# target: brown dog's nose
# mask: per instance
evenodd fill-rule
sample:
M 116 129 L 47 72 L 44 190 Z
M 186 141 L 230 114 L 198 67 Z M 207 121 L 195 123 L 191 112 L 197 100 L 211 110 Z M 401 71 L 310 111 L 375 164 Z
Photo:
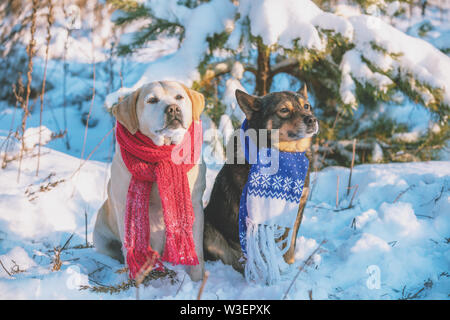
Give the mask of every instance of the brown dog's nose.
M 310 125 L 315 124 L 313 123 L 317 120 L 314 117 L 310 116 L 306 116 L 305 118 L 304 116 L 304 121 L 306 125 Z
M 172 105 L 168 105 L 165 110 L 165 113 L 171 116 L 175 116 L 180 114 L 181 112 L 181 110 L 179 106 L 175 104 L 170 104 Z

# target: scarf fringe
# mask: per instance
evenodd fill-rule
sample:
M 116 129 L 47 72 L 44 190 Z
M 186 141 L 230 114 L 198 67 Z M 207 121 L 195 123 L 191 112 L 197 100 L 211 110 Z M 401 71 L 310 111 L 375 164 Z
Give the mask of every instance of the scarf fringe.
M 262 282 L 268 285 L 272 285 L 285 278 L 291 267 L 283 260 L 283 255 L 288 249 L 288 245 L 282 250 L 283 241 L 276 242 L 276 239 L 280 238 L 285 230 L 275 225 L 261 225 L 255 224 L 249 219 L 247 219 L 247 257 L 245 269 L 245 277 L 247 281 Z M 289 236 L 285 241 L 291 237 Z
M 144 272 L 143 268 L 151 268 L 161 270 L 163 267 L 162 263 L 159 260 L 159 254 L 150 247 L 148 247 L 144 252 L 140 252 L 135 248 L 127 251 L 126 261 L 129 269 L 129 274 L 131 279 L 135 279 L 135 278 L 140 272 Z
M 151 139 L 138 132 L 134 136 L 118 122 L 117 127 L 117 138 L 124 163 L 132 175 L 128 191 L 126 205 L 124 246 L 127 251 L 126 259 L 130 273 L 130 278 L 134 279 L 141 269 L 148 269 L 152 264 L 162 266 L 159 255 L 150 247 L 150 231 L 148 211 L 152 184 L 157 183 L 163 211 L 163 216 L 166 229 L 166 243 L 162 260 L 177 264 L 195 265 L 199 264 L 193 239 L 193 225 L 195 218 L 192 203 L 187 172 L 194 166 L 200 155 L 197 149 L 202 142 L 201 127 L 201 122 L 192 123 L 181 145 L 175 146 L 155 146 Z M 188 162 L 177 164 L 172 161 L 172 151 L 184 146 L 189 147 L 190 151 L 183 155 L 182 159 Z

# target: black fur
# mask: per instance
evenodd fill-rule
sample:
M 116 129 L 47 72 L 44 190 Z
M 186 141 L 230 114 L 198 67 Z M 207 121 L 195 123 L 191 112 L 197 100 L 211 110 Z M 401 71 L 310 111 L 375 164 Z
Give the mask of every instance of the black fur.
M 250 164 L 237 164 L 237 152 L 233 152 L 234 158 L 228 160 L 216 177 L 209 202 L 205 210 L 204 245 L 204 252 L 205 260 L 216 260 L 220 259 L 226 264 L 232 265 L 236 270 L 243 272 L 242 253 L 239 240 L 239 228 L 238 223 L 240 198 L 250 170 Z M 302 135 L 311 133 L 312 124 L 307 122 L 316 121 L 306 96 L 306 91 L 302 94 L 287 91 L 271 93 L 263 97 L 251 96 L 237 90 L 236 95 L 239 105 L 246 115 L 250 128 L 257 129 L 280 129 L 280 141 L 298 140 Z M 298 217 L 294 232 L 295 238 L 300 224 L 307 196 L 302 197 Z M 293 250 L 296 246 L 293 238 L 291 254 L 285 257 L 286 261 L 293 260 Z M 228 147 L 237 148 L 237 139 L 232 139 Z M 303 190 L 308 189 L 309 181 L 309 169 Z M 307 155 L 311 163 L 311 153 L 307 150 Z M 287 114 L 285 109 L 290 109 Z

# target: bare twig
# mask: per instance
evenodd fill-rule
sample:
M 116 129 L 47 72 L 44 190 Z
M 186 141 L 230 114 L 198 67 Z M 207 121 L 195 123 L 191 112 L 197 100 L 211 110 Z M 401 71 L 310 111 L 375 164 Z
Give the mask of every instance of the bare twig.
M 41 148 L 42 132 L 41 132 L 44 102 L 45 89 L 46 83 L 47 70 L 48 62 L 49 50 L 51 38 L 51 27 L 53 23 L 53 7 L 52 0 L 48 0 L 48 7 L 49 11 L 47 17 L 47 26 L 46 49 L 45 53 L 44 72 L 41 92 L 40 99 L 40 109 L 39 132 L 38 155 L 36 174 L 37 177 L 39 173 Z
M 95 91 L 96 71 L 95 50 L 94 42 L 92 39 L 92 52 L 93 58 L 92 56 L 93 62 L 93 76 L 92 91 L 92 95 L 90 108 L 86 119 L 85 130 L 84 134 L 83 145 L 81 155 L 81 159 L 83 159 L 85 150 L 87 136 L 89 124 L 89 122 L 93 107 L 94 103 L 96 90 Z M 95 29 L 94 30 L 95 21 L 93 21 L 92 35 L 93 37 L 94 33 Z
M 353 140 L 352 158 L 349 177 L 348 183 L 347 194 L 348 197 L 350 190 L 351 184 L 352 172 L 354 165 L 355 156 L 356 146 L 356 139 Z
M 148 258 L 144 265 L 141 268 L 135 278 L 136 292 L 136 300 L 139 300 L 139 288 L 140 286 L 147 276 L 153 269 L 158 258 L 158 256 L 156 255 L 152 255 L 152 256 Z
M 75 174 L 79 172 L 82 167 L 90 158 L 95 152 L 98 148 L 111 133 L 113 132 L 114 128 L 111 128 L 108 132 L 95 147 L 87 157 L 73 173 L 70 177 L 71 178 L 72 178 L 76 175 Z
M 11 277 L 12 277 L 12 274 L 6 269 L 1 260 L 0 259 L 0 264 L 7 274 Z
M 32 3 L 31 28 L 30 26 L 31 37 L 27 47 L 28 61 L 27 78 L 27 82 L 26 97 L 25 102 L 23 106 L 22 127 L 22 143 L 20 153 L 18 171 L 17 182 L 20 182 L 20 177 L 23 154 L 25 147 L 25 142 L 24 135 L 26 127 L 26 123 L 29 112 L 29 100 L 31 92 L 31 88 L 33 67 L 33 57 L 35 53 L 35 38 L 34 38 L 36 30 L 36 20 L 38 5 L 38 0 L 33 0 Z
M 406 189 L 400 192 L 396 198 L 394 199 L 393 203 L 396 203 L 400 198 L 402 196 L 408 191 L 415 187 L 415 184 L 414 184 L 410 186 Z
M 67 36 L 64 43 L 63 60 L 63 119 L 64 131 L 67 132 L 67 103 L 66 95 L 67 87 L 67 75 L 68 67 L 67 58 L 67 54 L 69 43 L 69 39 L 71 35 L 72 31 L 72 27 L 66 26 L 67 32 Z M 62 6 L 62 10 L 64 15 L 65 20 L 68 21 L 68 13 L 65 6 L 65 0 L 63 0 Z M 69 151 L 70 149 L 70 145 L 68 132 L 66 138 L 66 146 Z
M 339 175 L 337 175 L 337 179 L 336 194 L 336 209 L 338 208 L 339 198 Z
M 180 291 L 182 286 L 183 286 L 185 280 L 186 274 L 184 274 L 183 279 L 179 287 L 178 288 L 176 293 L 175 296 L 176 297 Z
M 19 73 L 18 80 L 18 86 L 19 86 L 18 90 L 15 84 L 12 85 L 13 91 L 13 93 L 16 99 L 16 102 L 11 121 L 9 132 L 4 142 L 0 147 L 0 149 L 2 149 L 4 144 L 5 146 L 4 153 L 2 161 L 2 169 L 6 168 L 8 162 L 8 157 L 7 155 L 10 143 L 10 140 L 13 136 L 13 129 L 15 121 L 16 111 L 16 110 L 19 106 L 23 104 L 23 99 L 22 95 L 24 90 L 22 81 L 22 77 L 21 73 Z M 16 133 L 17 135 L 17 130 Z
M 314 255 L 318 252 L 322 245 L 326 243 L 328 241 L 324 239 L 321 242 L 318 246 L 303 263 L 299 268 L 298 272 L 297 273 L 292 281 L 289 286 L 284 295 L 282 300 L 284 300 L 286 299 L 289 292 L 296 280 L 302 271 L 304 270 L 305 266 L 309 264 Z
M 352 222 L 350 227 L 355 230 L 356 230 L 356 218 L 354 218 L 353 217 Z
M 85 215 L 85 239 L 86 247 L 88 247 L 89 246 L 88 241 L 87 232 L 88 234 L 87 229 L 88 224 L 87 219 L 88 221 L 87 217 L 87 214 L 86 209 L 84 213 Z
M 67 245 L 68 245 L 72 238 L 73 238 L 74 234 L 73 232 L 71 235 L 67 240 L 63 246 L 60 250 L 61 252 L 65 250 Z
M 53 264 L 52 271 L 59 271 L 62 265 L 61 257 L 61 253 L 66 249 L 66 247 L 69 243 L 74 235 L 74 233 L 72 233 L 72 234 L 66 241 L 62 248 L 54 248 L 53 250 L 55 255 L 53 260 Z
M 348 207 L 348 208 L 352 208 L 353 206 L 353 201 L 357 192 L 359 188 L 359 185 L 357 184 L 352 187 L 350 188 L 354 188 L 354 191 Z
M 334 130 L 336 125 L 338 121 L 340 116 L 340 112 L 338 111 L 337 113 L 334 121 L 331 130 Z M 321 166 L 323 167 L 325 162 L 325 159 L 329 150 L 330 149 L 326 149 L 326 150 L 323 155 L 322 158 L 321 162 Z M 328 146 L 328 142 L 327 143 L 326 141 L 325 146 Z
M 204 288 L 209 276 L 209 272 L 207 270 L 204 274 L 201 286 L 200 286 L 197 297 L 197 300 L 200 300 L 203 292 Z

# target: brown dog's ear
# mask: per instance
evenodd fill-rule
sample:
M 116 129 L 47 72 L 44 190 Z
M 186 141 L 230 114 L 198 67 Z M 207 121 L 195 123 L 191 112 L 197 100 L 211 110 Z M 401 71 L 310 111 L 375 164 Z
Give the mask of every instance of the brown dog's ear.
M 300 88 L 299 92 L 305 99 L 308 99 L 307 88 L 306 82 L 301 89 Z
M 181 84 L 183 88 L 184 88 L 192 103 L 192 116 L 193 120 L 198 121 L 200 120 L 200 116 L 205 106 L 205 101 L 204 97 L 201 93 L 186 87 L 185 85 Z
M 116 118 L 131 134 L 135 134 L 139 128 L 139 124 L 137 116 L 136 106 L 139 96 L 141 89 L 139 88 L 131 94 L 124 98 L 119 102 L 115 105 L 114 105 L 112 109 L 112 113 Z
M 247 119 L 249 120 L 254 112 L 256 112 L 260 111 L 260 101 L 259 97 L 251 95 L 248 94 L 238 89 L 235 91 L 235 95 L 238 103 L 240 107 L 246 116 Z

